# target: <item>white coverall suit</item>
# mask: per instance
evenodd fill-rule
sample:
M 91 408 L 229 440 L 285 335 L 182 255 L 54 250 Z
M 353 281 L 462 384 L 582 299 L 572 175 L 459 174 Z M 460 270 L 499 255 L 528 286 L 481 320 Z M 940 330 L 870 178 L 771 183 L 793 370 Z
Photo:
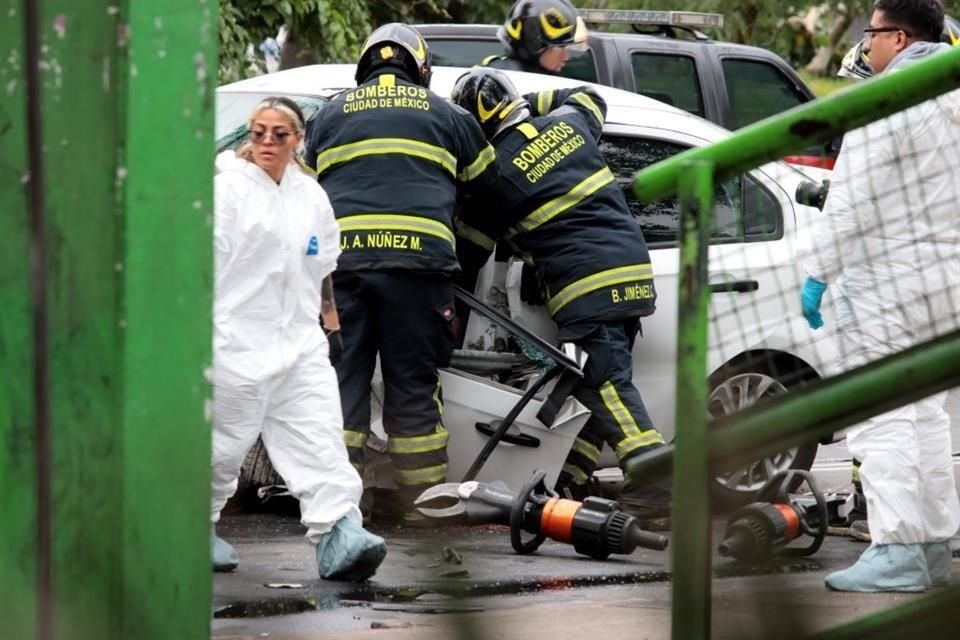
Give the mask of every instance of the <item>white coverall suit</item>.
M 307 539 L 314 544 L 345 515 L 360 523 L 361 478 L 349 462 L 344 440 L 337 378 L 328 356 L 328 343 L 319 322 L 321 280 L 334 270 L 339 252 L 339 231 L 329 200 L 320 185 L 291 164 L 279 185 L 259 167 L 227 152 L 218 157 L 215 196 L 214 407 L 212 520 L 216 522 L 224 505 L 236 489 L 241 463 L 260 435 L 273 465 L 300 504 L 302 523 L 308 528 Z
M 825 283 L 836 282 L 833 292 L 842 370 L 850 370 L 953 330 L 960 324 L 960 160 L 960 92 L 952 92 L 845 134 L 822 219 L 816 227 L 811 255 L 803 261 L 808 276 Z M 954 535 L 960 525 L 960 513 L 951 458 L 950 418 L 944 409 L 945 392 L 874 417 L 849 429 L 846 442 L 853 457 L 862 461 L 859 471 L 867 499 L 868 523 L 874 545 L 944 542 Z M 911 48 L 899 54 L 910 59 Z

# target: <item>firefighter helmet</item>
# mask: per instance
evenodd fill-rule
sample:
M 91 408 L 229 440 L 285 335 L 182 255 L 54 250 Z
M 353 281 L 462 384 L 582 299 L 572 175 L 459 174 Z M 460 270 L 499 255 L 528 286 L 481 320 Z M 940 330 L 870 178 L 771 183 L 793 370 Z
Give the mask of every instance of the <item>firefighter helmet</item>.
M 954 46 L 960 44 L 960 23 L 959 23 L 951 17 L 944 15 L 944 26 L 941 35 L 941 41 Z
M 491 140 L 501 131 L 526 119 L 530 114 L 528 105 L 506 75 L 498 70 L 486 67 L 475 67 L 458 78 L 451 93 L 453 102 L 471 113 L 481 126 L 486 137 Z
M 400 67 L 409 73 L 414 82 L 425 88 L 429 87 L 431 75 L 431 55 L 428 45 L 416 29 L 402 23 L 389 23 L 378 28 L 367 38 L 361 50 L 356 72 L 356 80 L 359 85 L 368 78 L 373 71 L 387 64 Z
M 550 46 L 565 46 L 584 45 L 587 37 L 587 30 L 585 24 L 569 0 L 517 0 L 510 9 L 506 21 L 498 30 L 498 37 L 504 45 L 524 61 L 534 61 Z
M 837 75 L 841 77 L 846 77 L 856 79 L 866 79 L 872 77 L 873 71 L 867 55 L 863 50 L 864 40 L 860 40 L 845 54 L 841 62 Z

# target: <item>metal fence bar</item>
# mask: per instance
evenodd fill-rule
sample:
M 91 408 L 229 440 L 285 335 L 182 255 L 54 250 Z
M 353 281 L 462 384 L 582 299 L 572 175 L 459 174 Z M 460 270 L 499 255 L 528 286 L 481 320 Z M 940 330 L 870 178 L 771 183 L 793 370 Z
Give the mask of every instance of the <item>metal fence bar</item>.
M 709 293 L 707 271 L 707 254 L 714 198 L 712 163 L 701 160 L 686 163 L 679 182 L 681 224 L 676 409 L 676 425 L 684 425 L 676 434 L 677 464 L 685 473 L 673 475 L 673 505 L 684 505 L 672 511 L 672 567 L 673 577 L 672 638 L 679 640 L 705 639 L 710 637 L 711 615 L 711 556 L 709 495 L 710 483 L 707 461 L 708 396 L 706 366 Z
M 774 400 L 763 401 L 747 409 L 711 422 L 706 439 L 708 461 L 711 473 L 734 468 L 758 458 L 817 440 L 863 420 L 936 393 L 960 386 L 960 331 L 956 331 L 859 368 L 815 383 Z M 670 474 L 679 451 L 677 445 L 669 445 L 627 461 L 625 473 L 640 483 L 651 482 Z
M 907 637 L 939 637 L 955 635 L 957 629 L 960 624 L 960 585 L 955 585 L 869 616 L 859 620 L 813 635 L 813 640 L 860 640 L 866 638 L 873 640 L 900 640 Z
M 904 375 L 904 354 L 897 355 L 810 392 L 821 394 L 812 402 L 808 393 L 789 396 L 778 404 L 741 413 L 724 422 L 727 426 L 698 439 L 702 427 L 694 416 L 681 420 L 681 397 L 690 410 L 706 410 L 698 397 L 683 397 L 689 382 L 678 380 L 677 465 L 683 472 L 675 475 L 675 503 L 697 511 L 682 527 L 676 518 L 682 511 L 674 511 L 674 558 L 678 549 L 699 554 L 698 546 L 685 549 L 677 534 L 697 522 L 708 503 L 683 500 L 685 481 L 676 479 L 707 471 L 711 466 L 703 464 L 702 447 L 708 443 L 709 460 L 733 464 L 776 452 L 809 439 L 810 433 L 839 428 L 908 402 L 935 388 L 949 388 L 957 378 L 960 340 L 955 337 L 911 350 L 909 354 L 922 358 L 907 365 L 913 378 Z M 712 181 L 726 181 L 762 164 L 908 108 L 960 86 L 960 48 L 928 58 L 896 74 L 883 75 L 828 97 L 755 124 L 716 144 L 685 152 L 640 171 L 633 180 L 636 198 L 648 202 L 680 192 L 682 204 L 694 190 L 690 167 L 712 167 Z M 674 585 L 673 616 L 673 637 L 709 637 L 709 596 L 710 574 L 707 570 L 694 579 L 689 570 L 704 565 L 697 559 L 675 569 L 684 573 Z M 707 271 L 707 254 L 698 235 L 689 238 L 685 225 L 681 253 L 679 340 L 682 347 L 679 367 L 700 349 L 706 352 L 706 335 L 699 336 L 699 308 L 687 302 L 699 293 L 689 289 L 696 280 L 687 271 Z M 626 470 L 637 482 L 668 469 L 673 453 L 669 447 L 634 460 Z M 700 255 L 696 266 L 685 262 L 683 256 Z M 865 624 L 872 629 L 883 616 L 879 614 Z M 690 428 L 695 435 L 685 442 L 680 435 Z M 695 373 L 689 374 L 705 379 L 705 368 Z M 913 394 L 903 392 L 907 380 Z M 897 393 L 884 393 L 895 386 Z M 936 602 L 934 608 L 947 606 Z

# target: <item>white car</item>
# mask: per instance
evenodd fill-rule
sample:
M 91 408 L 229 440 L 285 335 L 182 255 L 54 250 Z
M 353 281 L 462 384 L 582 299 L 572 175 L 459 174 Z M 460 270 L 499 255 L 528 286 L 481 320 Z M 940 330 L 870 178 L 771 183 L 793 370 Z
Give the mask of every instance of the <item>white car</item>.
M 799 250 L 810 238 L 803 231 L 819 210 L 794 202 L 797 184 L 829 177 L 823 170 L 772 162 L 719 186 L 709 255 L 710 313 L 708 362 L 711 391 L 709 411 L 714 415 L 731 413 L 821 375 L 821 364 L 833 359 L 833 343 L 823 331 L 811 332 L 799 311 L 799 293 L 803 277 L 795 261 Z M 634 350 L 634 378 L 654 423 L 669 442 L 675 434 L 676 381 L 679 206 L 675 197 L 644 205 L 634 199 L 630 188 L 635 171 L 691 147 L 703 146 L 730 136 L 730 132 L 684 111 L 646 97 L 600 85 L 592 85 L 607 103 L 608 111 L 601 148 L 611 169 L 620 181 L 650 247 L 658 297 L 657 313 L 642 320 L 642 335 Z M 472 313 L 463 348 L 455 354 L 453 367 L 443 374 L 445 422 L 451 434 L 449 480 L 460 480 L 486 440 L 482 427 L 503 418 L 535 375 L 535 369 L 521 353 L 521 344 L 477 313 Z M 314 113 L 330 95 L 354 86 L 354 65 L 314 65 L 252 78 L 217 89 L 217 137 L 221 147 L 234 143 L 243 135 L 242 123 L 254 104 L 267 95 L 290 95 Z M 577 432 L 589 415 L 571 397 L 550 430 L 534 417 L 544 397 L 540 393 L 520 415 L 507 442 L 500 443 L 477 477 L 482 480 L 500 479 L 517 488 L 536 466 L 546 469 L 548 481 L 554 479 Z M 521 262 L 491 257 L 478 283 L 475 295 L 550 342 L 557 331 L 544 308 L 521 301 Z M 809 469 L 818 448 L 815 442 L 716 478 L 716 499 L 729 505 L 748 501 L 774 472 L 788 467 Z M 583 83 L 547 75 L 507 72 L 521 93 Z M 446 96 L 464 69 L 436 67 L 431 89 Z M 615 459 L 608 451 L 602 460 L 615 467 Z

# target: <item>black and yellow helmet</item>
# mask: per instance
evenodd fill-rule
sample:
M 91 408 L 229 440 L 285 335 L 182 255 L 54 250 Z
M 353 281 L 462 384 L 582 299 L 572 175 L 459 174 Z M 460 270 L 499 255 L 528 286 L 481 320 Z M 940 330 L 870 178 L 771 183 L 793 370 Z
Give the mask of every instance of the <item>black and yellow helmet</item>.
M 451 98 L 454 103 L 471 113 L 481 126 L 487 139 L 491 140 L 502 130 L 526 119 L 530 116 L 528 103 L 523 99 L 507 76 L 500 71 L 487 67 L 475 67 L 458 78 L 451 93 Z
M 842 60 L 837 74 L 838 76 L 856 79 L 866 79 L 872 77 L 873 71 L 867 55 L 863 50 L 864 40 L 860 40 L 845 54 Z
M 569 0 L 517 0 L 511 8 L 504 24 L 498 30 L 498 37 L 504 45 L 516 53 L 518 57 L 524 60 L 536 60 L 549 46 L 565 46 L 584 45 L 587 38 L 587 30 L 585 24 Z
M 355 77 L 358 85 L 367 79 L 373 71 L 387 64 L 397 66 L 407 71 L 416 83 L 425 88 L 429 88 L 431 75 L 431 54 L 428 46 L 417 30 L 408 25 L 397 23 L 389 23 L 378 28 L 367 38 L 361 50 Z
M 944 15 L 944 26 L 941 35 L 941 41 L 954 46 L 960 44 L 960 24 L 950 16 Z

